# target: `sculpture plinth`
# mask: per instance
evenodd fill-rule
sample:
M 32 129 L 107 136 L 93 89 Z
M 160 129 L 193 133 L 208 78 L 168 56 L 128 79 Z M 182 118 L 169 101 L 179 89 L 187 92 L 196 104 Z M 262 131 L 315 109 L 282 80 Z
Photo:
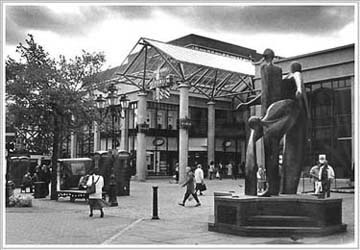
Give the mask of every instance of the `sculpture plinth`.
M 233 234 L 244 236 L 267 237 L 304 236 L 313 236 L 311 237 L 323 236 L 346 231 L 346 225 L 342 223 L 342 199 L 336 199 L 332 198 L 326 199 L 322 199 L 309 195 L 282 195 L 275 197 L 251 197 L 247 196 L 233 197 L 230 192 L 228 195 L 214 196 L 215 212 L 215 221 L 208 226 L 209 231 Z

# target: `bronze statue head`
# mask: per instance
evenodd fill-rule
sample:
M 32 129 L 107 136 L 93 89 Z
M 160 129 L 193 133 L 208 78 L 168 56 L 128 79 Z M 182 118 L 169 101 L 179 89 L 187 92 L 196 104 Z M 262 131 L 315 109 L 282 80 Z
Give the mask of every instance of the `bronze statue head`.
M 264 56 L 265 61 L 270 62 L 272 61 L 275 56 L 274 51 L 271 49 L 267 48 L 263 53 L 263 58 Z
M 292 62 L 290 66 L 290 71 L 291 73 L 300 72 L 302 71 L 302 67 L 300 63 L 298 62 Z

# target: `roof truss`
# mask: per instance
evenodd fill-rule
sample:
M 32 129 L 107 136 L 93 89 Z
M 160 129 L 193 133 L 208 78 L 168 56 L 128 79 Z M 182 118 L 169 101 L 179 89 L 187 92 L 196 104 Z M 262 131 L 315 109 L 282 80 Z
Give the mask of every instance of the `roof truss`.
M 145 91 L 149 91 L 156 72 L 161 70 L 167 74 L 173 74 L 177 83 L 186 82 L 190 85 L 190 92 L 200 94 L 211 100 L 232 97 L 236 97 L 241 101 L 246 101 L 248 95 L 256 92 L 252 79 L 253 76 L 237 72 L 232 72 L 217 68 L 213 68 L 202 65 L 191 63 L 193 62 L 180 61 L 174 58 L 171 53 L 166 53 L 159 48 L 153 45 L 149 39 L 141 38 L 137 43 L 121 66 L 121 71 L 116 74 L 120 77 L 115 81 L 135 86 L 140 90 Z M 176 84 L 170 88 L 174 90 L 180 85 Z

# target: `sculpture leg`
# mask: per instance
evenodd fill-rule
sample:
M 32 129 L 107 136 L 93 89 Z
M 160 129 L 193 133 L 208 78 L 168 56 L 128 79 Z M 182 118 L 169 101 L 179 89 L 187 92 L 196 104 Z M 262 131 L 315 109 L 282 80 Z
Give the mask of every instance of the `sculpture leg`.
M 251 117 L 249 120 L 249 126 L 252 128 L 249 140 L 246 157 L 246 168 L 245 195 L 257 195 L 257 184 L 256 173 L 257 169 L 255 149 L 255 143 L 259 138 L 264 137 L 265 159 L 265 166 L 267 173 L 268 189 L 264 192 L 262 196 L 278 195 L 279 192 L 280 182 L 278 161 L 279 147 L 280 139 L 293 124 L 298 114 L 294 100 L 281 100 L 270 105 L 263 119 L 256 117 Z
M 256 145 L 255 147 L 256 139 L 256 130 L 252 129 L 251 130 L 246 154 L 245 173 L 245 195 L 249 195 L 256 196 L 257 194 L 257 177 L 256 175 L 258 168 L 256 161 Z
M 284 173 L 283 178 L 284 178 L 283 182 L 282 193 L 285 194 L 296 194 L 302 169 L 304 164 L 305 155 L 307 126 L 305 112 L 301 111 L 295 123 L 287 132 L 285 136 L 284 146 L 283 163 L 283 167 Z
M 280 146 L 279 147 L 281 137 L 277 136 L 271 135 L 271 133 L 267 133 L 264 137 L 264 150 L 265 158 L 266 176 L 268 184 L 267 192 L 265 192 L 264 196 L 274 195 L 278 195 L 279 193 L 280 185 L 279 166 L 278 162 Z

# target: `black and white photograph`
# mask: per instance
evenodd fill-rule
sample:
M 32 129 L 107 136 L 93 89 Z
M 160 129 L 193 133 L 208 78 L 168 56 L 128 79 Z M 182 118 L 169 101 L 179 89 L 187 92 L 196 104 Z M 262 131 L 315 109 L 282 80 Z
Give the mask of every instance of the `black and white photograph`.
M 134 248 L 221 249 L 309 248 L 358 249 L 359 121 L 359 1 L 318 2 L 300 1 L 275 2 L 213 1 L 188 2 L 162 1 L 135 2 L 125 1 L 17 1 L 3 0 L 0 4 L 2 13 L 1 54 L 2 69 L 1 100 L 1 245 L 2 249 L 85 249 Z

